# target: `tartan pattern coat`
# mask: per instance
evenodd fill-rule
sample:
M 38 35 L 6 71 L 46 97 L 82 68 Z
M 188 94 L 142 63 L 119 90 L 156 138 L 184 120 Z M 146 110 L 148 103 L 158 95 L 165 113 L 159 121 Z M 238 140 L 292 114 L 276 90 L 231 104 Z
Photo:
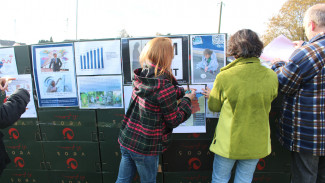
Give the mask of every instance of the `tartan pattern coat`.
M 291 56 L 288 63 L 281 62 L 271 66 L 278 76 L 280 91 L 284 94 L 283 105 L 283 114 L 279 121 L 279 139 L 282 144 L 291 151 L 300 152 L 307 152 L 311 153 L 315 156 L 325 156 L 325 66 L 325 33 L 323 32 L 314 37 L 306 44 L 294 52 Z
M 167 74 L 156 77 L 154 73 L 155 65 L 150 64 L 142 69 L 136 69 L 134 72 L 132 97 L 131 98 L 130 104 L 122 123 L 118 140 L 120 145 L 133 152 L 144 155 L 157 155 L 166 150 L 172 134 L 172 130 L 191 116 L 191 101 L 188 97 L 183 97 L 185 93 L 183 88 L 177 86 L 178 84 L 174 77 L 170 80 Z M 178 98 L 181 101 L 178 103 Z

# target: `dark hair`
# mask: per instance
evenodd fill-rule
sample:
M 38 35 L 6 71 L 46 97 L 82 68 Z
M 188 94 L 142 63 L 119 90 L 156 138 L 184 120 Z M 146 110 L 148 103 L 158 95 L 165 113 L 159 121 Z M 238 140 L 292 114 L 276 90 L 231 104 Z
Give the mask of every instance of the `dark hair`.
M 243 29 L 238 31 L 233 35 L 231 36 L 228 42 L 227 53 L 228 56 L 235 56 L 233 57 L 238 58 L 242 57 L 245 58 L 256 57 L 260 57 L 261 54 L 263 49 L 263 44 L 256 33 L 253 31 L 249 29 Z

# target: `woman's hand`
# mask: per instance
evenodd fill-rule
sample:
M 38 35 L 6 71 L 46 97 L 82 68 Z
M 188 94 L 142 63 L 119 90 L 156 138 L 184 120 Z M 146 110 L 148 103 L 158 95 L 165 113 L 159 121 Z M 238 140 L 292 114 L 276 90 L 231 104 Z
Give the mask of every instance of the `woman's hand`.
M 205 97 L 206 98 L 208 99 L 211 91 L 212 90 L 208 87 L 205 88 L 207 89 L 202 89 L 203 92 L 202 93 Z
M 191 92 L 184 95 L 184 97 L 186 97 L 190 98 L 191 102 L 196 96 L 196 89 L 191 89 L 190 88 Z
M 5 90 L 8 91 L 8 84 L 12 81 L 10 80 L 14 80 L 17 78 L 0 78 L 0 90 L 5 91 Z

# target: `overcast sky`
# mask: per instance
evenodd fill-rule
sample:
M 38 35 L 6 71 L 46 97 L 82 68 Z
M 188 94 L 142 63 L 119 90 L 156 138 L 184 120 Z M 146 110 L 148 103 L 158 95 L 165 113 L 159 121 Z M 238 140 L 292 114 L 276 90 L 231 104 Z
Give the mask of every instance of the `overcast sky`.
M 52 35 L 54 41 L 57 42 L 67 39 L 98 39 L 119 37 L 119 32 L 124 28 L 132 37 L 139 37 L 154 36 L 158 32 L 162 34 L 200 34 L 217 33 L 218 29 L 220 8 L 220 0 L 109 0 L 79 0 L 77 9 L 77 0 L 0 0 L 1 13 L 0 20 L 0 39 L 5 40 L 12 40 L 29 44 L 34 44 L 43 39 L 49 40 Z M 286 0 L 224 0 L 222 10 L 221 33 L 227 33 L 232 34 L 240 29 L 249 28 L 261 35 L 265 32 L 268 20 L 273 16 L 276 15 Z M 76 21 L 78 18 L 77 31 L 76 36 Z M 78 8 L 78 17 L 77 15 L 76 11 Z

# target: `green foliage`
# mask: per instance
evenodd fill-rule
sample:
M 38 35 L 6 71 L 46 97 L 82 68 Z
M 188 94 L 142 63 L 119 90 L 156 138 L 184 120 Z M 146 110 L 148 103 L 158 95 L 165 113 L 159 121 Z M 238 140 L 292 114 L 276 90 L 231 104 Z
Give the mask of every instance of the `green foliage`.
M 305 11 L 310 7 L 318 3 L 325 3 L 325 0 L 288 0 L 284 4 L 280 10 L 278 14 L 271 18 L 268 24 L 268 28 L 266 32 L 262 37 L 265 46 L 271 42 L 275 38 L 282 34 L 294 41 L 297 40 L 302 40 L 307 41 L 304 30 L 303 25 L 303 20 Z

